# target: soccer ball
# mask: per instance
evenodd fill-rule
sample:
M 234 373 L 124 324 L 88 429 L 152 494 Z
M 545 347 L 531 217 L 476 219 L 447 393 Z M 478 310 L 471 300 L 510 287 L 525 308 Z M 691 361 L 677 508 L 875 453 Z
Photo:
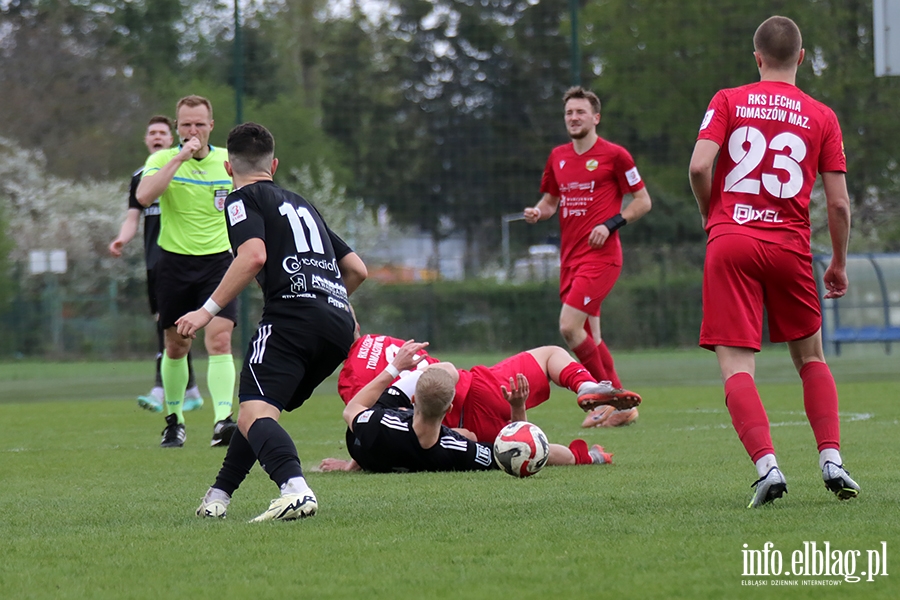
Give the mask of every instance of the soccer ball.
M 528 477 L 540 471 L 546 465 L 549 455 L 549 445 L 548 438 L 540 428 L 528 422 L 518 421 L 506 425 L 500 432 L 496 438 L 493 447 L 495 460 L 500 468 L 509 474 L 518 477 Z

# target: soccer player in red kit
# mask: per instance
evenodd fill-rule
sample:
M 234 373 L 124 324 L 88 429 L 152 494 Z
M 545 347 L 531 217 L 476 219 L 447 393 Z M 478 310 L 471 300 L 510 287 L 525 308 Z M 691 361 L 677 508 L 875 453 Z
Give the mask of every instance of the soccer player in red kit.
M 610 381 L 615 388 L 622 387 L 615 370 L 612 355 L 601 337 L 600 322 L 601 303 L 612 289 L 621 272 L 622 250 L 617 230 L 639 219 L 651 209 L 651 200 L 632 158 L 626 149 L 599 137 L 595 130 L 600 120 L 600 101 L 595 94 L 580 87 L 572 87 L 564 94 L 565 122 L 571 142 L 553 149 L 547 161 L 541 184 L 542 198 L 534 207 L 524 208 L 524 218 L 529 224 L 548 219 L 559 211 L 561 246 L 560 294 L 562 305 L 559 321 L 560 331 L 568 346 L 596 379 Z M 632 194 L 633 201 L 623 209 L 623 196 Z
M 775 15 L 760 24 L 753 39 L 760 82 L 720 91 L 714 96 L 703 119 L 690 166 L 690 181 L 708 237 L 703 286 L 703 317 L 699 345 L 716 352 L 724 383 L 726 404 L 739 437 L 759 474 L 750 508 L 768 503 L 786 493 L 786 483 L 775 457 L 767 416 L 755 384 L 755 354 L 761 346 L 763 307 L 767 311 L 771 342 L 786 342 L 803 386 L 804 407 L 820 452 L 819 463 L 826 487 L 841 499 L 855 498 L 860 489 L 842 466 L 837 392 L 832 374 L 824 359 L 819 301 L 812 266 L 809 213 L 810 193 L 819 172 L 822 176 L 833 254 L 824 276 L 827 298 L 840 298 L 847 290 L 846 260 L 850 226 L 850 206 L 845 177 L 846 164 L 840 127 L 833 111 L 795 87 L 797 69 L 804 59 L 800 30 L 792 20 Z
M 641 401 L 639 396 L 630 392 L 613 389 L 609 383 L 600 383 L 580 364 L 573 360 L 566 350 L 558 346 L 543 346 L 513 355 L 492 366 L 476 365 L 469 369 L 459 369 L 455 384 L 455 395 L 453 405 L 444 416 L 444 426 L 471 431 L 479 442 L 492 442 L 502 427 L 510 422 L 510 406 L 501 388 L 521 375 L 527 380 L 529 392 L 526 397 L 525 409 L 534 408 L 549 399 L 551 392 L 550 381 L 575 393 L 580 407 L 586 411 L 599 407 L 610 407 L 624 411 L 633 410 Z M 391 336 L 367 334 L 360 337 L 354 342 L 339 374 L 338 383 L 339 395 L 346 404 L 394 361 L 405 341 Z M 422 370 L 441 361 L 431 356 L 426 355 L 416 361 L 416 370 Z M 396 384 L 409 373 L 396 374 L 392 384 Z

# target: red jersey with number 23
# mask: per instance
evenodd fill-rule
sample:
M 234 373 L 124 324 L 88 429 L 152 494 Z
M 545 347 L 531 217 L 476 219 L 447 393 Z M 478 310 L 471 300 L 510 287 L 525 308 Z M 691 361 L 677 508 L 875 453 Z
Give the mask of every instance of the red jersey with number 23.
M 588 239 L 592 230 L 598 225 L 621 212 L 623 196 L 644 188 L 644 184 L 629 152 L 624 148 L 599 137 L 595 144 L 583 154 L 576 153 L 572 142 L 553 149 L 547 161 L 541 183 L 540 191 L 561 198 L 558 209 L 561 241 L 561 265 L 569 268 L 585 264 L 622 264 L 622 252 L 618 232 L 613 232 L 601 248 L 595 250 L 589 246 Z
M 790 83 L 763 81 L 736 88 L 720 90 L 711 101 L 700 128 L 698 138 L 712 141 L 720 145 L 712 186 L 707 226 L 709 240 L 724 234 L 736 233 L 787 246 L 804 253 L 810 252 L 810 231 L 809 212 L 810 194 L 818 172 L 847 172 L 841 132 L 837 118 L 832 110 Z

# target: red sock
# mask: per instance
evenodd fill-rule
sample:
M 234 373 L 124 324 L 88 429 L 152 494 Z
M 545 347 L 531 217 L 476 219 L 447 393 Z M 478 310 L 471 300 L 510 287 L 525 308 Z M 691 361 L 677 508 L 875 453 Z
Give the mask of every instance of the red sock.
M 609 379 L 605 376 L 598 348 L 589 336 L 583 342 L 573 349 L 573 351 L 581 364 L 584 366 L 597 381 Z
M 613 358 L 605 342 L 601 340 L 600 344 L 597 347 L 603 369 L 605 372 L 608 380 L 612 383 L 613 387 L 622 388 L 622 385 L 615 370 Z
M 838 395 L 832 374 L 828 366 L 822 362 L 813 361 L 805 364 L 799 371 L 803 386 L 804 407 L 820 451 L 827 448 L 840 449 L 840 427 L 838 411 Z
M 729 378 L 725 383 L 726 405 L 731 416 L 734 428 L 751 459 L 755 462 L 766 454 L 774 454 L 774 448 L 771 440 L 769 422 L 753 379 L 748 373 L 737 373 Z
M 584 366 L 576 362 L 572 362 L 560 371 L 558 384 L 563 387 L 577 394 L 581 384 L 586 382 L 595 383 L 595 379 L 587 370 Z
M 584 465 L 593 463 L 592 459 L 589 453 L 587 443 L 581 439 L 575 439 L 570 443 L 569 448 L 575 457 L 576 463 L 578 465 Z

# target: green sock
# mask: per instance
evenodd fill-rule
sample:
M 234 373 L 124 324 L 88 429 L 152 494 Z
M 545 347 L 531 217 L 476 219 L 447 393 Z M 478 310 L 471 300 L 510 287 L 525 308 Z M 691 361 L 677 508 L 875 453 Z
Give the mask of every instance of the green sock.
M 184 392 L 188 379 L 188 373 L 187 358 L 172 359 L 164 353 L 161 365 L 161 373 L 166 401 L 166 414 L 176 414 L 179 423 L 184 424 L 183 408 Z
M 207 382 L 211 397 L 214 410 L 214 419 L 216 423 L 232 414 L 232 409 L 235 381 L 235 368 L 232 354 L 209 356 Z

